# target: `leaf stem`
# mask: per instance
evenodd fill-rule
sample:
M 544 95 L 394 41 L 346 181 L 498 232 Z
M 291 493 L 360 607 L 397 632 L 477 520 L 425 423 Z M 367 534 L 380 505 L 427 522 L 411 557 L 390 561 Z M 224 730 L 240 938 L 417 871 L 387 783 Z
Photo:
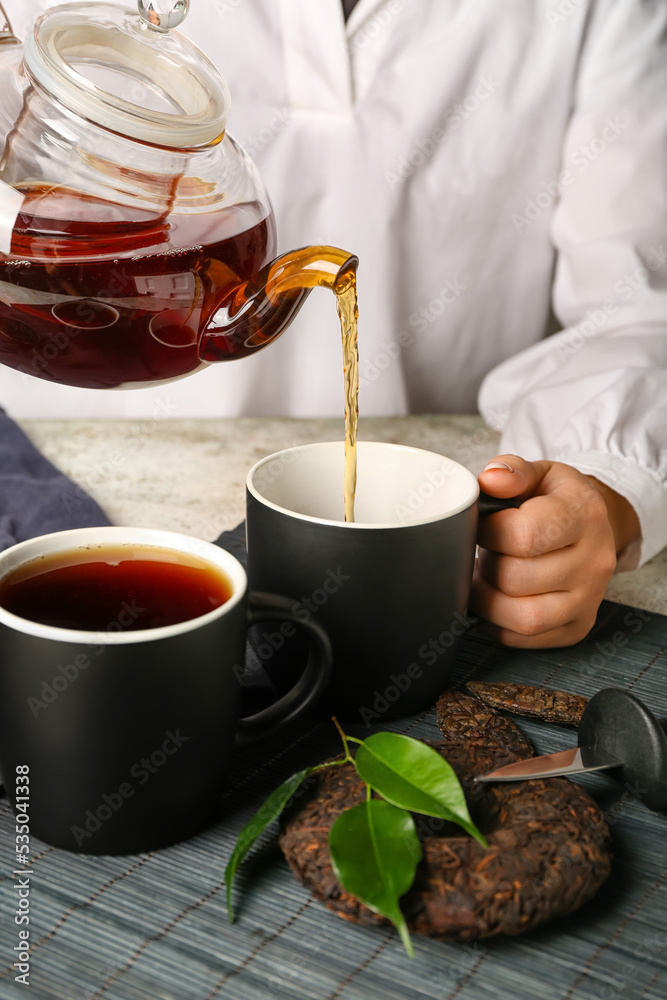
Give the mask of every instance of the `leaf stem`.
M 415 958 L 414 949 L 405 918 L 399 908 L 394 924 L 394 925 L 398 931 L 402 942 L 406 952 L 411 959 Z
M 348 763 L 354 764 L 354 759 L 350 753 L 349 744 L 349 740 L 362 745 L 363 741 L 357 739 L 346 735 L 335 716 L 332 719 L 341 737 L 343 743 L 345 755 L 342 760 L 325 762 L 319 765 L 311 766 L 308 770 L 308 774 L 316 773 L 321 770 L 344 765 Z
M 352 737 L 347 736 L 342 729 L 335 715 L 332 720 L 337 728 L 342 740 L 345 752 L 345 763 L 349 762 L 353 764 L 353 759 L 350 753 L 348 741 L 361 742 L 361 741 L 356 740 Z
M 328 761 L 321 764 L 309 768 L 309 774 L 317 772 L 321 770 L 333 767 L 340 766 L 353 762 L 351 758 L 346 757 L 336 761 Z

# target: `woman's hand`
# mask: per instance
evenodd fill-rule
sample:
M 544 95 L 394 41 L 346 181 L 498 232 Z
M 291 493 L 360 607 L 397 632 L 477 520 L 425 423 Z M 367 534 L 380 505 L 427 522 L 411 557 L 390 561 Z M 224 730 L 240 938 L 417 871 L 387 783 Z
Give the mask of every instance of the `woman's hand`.
M 591 629 L 620 552 L 640 534 L 639 520 L 630 502 L 605 485 L 565 464 L 547 461 L 528 462 L 511 454 L 496 457 L 479 477 L 480 487 L 493 497 L 522 497 L 522 508 L 505 510 L 481 520 L 478 532 L 479 557 L 476 562 L 469 608 L 486 621 L 485 631 L 507 645 L 532 648 L 570 645 L 582 639 Z

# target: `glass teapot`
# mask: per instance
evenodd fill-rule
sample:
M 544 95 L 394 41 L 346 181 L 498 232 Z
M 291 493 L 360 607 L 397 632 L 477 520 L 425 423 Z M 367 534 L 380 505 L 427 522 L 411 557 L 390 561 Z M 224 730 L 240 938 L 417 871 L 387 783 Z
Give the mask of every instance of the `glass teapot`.
M 230 101 L 227 85 L 213 64 L 186 38 L 173 30 L 187 14 L 190 0 L 138 0 L 138 13 L 105 3 L 69 3 L 43 13 L 23 47 L 16 41 L 0 6 L 0 364 L 52 381 L 87 388 L 129 388 L 175 380 L 214 362 L 246 357 L 275 340 L 291 321 L 313 286 L 337 287 L 354 280 L 357 258 L 334 247 L 311 246 L 274 259 L 277 245 L 275 223 L 267 194 L 253 162 L 225 130 Z

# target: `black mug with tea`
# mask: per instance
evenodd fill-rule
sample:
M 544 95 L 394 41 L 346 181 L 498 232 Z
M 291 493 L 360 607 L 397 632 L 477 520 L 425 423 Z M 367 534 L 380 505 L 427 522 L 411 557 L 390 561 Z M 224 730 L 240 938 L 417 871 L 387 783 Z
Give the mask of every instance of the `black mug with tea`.
M 248 571 L 251 586 L 294 596 L 293 612 L 304 622 L 323 625 L 332 642 L 334 658 L 332 680 L 320 703 L 323 710 L 350 722 L 374 725 L 429 709 L 447 685 L 460 637 L 471 624 L 465 615 L 472 575 L 478 517 L 520 505 L 517 499 L 498 500 L 481 494 L 475 476 L 465 467 L 440 454 L 389 443 L 359 441 L 355 522 L 344 521 L 343 492 L 345 457 L 342 441 L 297 446 L 263 458 L 249 471 L 246 482 Z
M 58 847 L 91 854 L 137 853 L 176 843 L 201 830 L 218 805 L 234 746 L 272 733 L 311 707 L 328 683 L 332 652 L 326 635 L 317 623 L 302 623 L 291 612 L 292 601 L 272 594 L 248 594 L 245 571 L 233 556 L 214 545 L 185 535 L 144 529 L 104 527 L 67 531 L 32 539 L 0 553 L 0 772 L 11 801 L 29 818 L 30 835 Z M 243 670 L 247 627 L 268 620 L 287 621 L 289 630 L 304 629 L 311 647 L 310 662 L 291 690 L 267 708 L 241 720 L 239 678 Z

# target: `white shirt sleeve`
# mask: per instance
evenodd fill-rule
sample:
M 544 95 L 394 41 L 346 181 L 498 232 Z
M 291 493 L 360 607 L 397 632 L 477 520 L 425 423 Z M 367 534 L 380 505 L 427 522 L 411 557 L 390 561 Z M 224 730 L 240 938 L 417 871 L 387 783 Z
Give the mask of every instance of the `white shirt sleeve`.
M 553 289 L 553 310 L 564 329 L 495 368 L 480 389 L 479 407 L 488 422 L 502 433 L 501 450 L 530 459 L 544 458 L 564 462 L 600 480 L 632 502 L 641 523 L 642 542 L 621 554 L 618 569 L 631 569 L 651 558 L 667 544 L 667 100 L 667 4 L 625 0 L 605 0 L 595 6 L 581 60 L 576 101 L 565 142 L 561 174 L 544 180 L 557 185 L 559 198 L 552 216 L 551 235 L 558 254 Z M 514 220 L 518 231 L 541 211 L 538 195 L 522 220 Z

